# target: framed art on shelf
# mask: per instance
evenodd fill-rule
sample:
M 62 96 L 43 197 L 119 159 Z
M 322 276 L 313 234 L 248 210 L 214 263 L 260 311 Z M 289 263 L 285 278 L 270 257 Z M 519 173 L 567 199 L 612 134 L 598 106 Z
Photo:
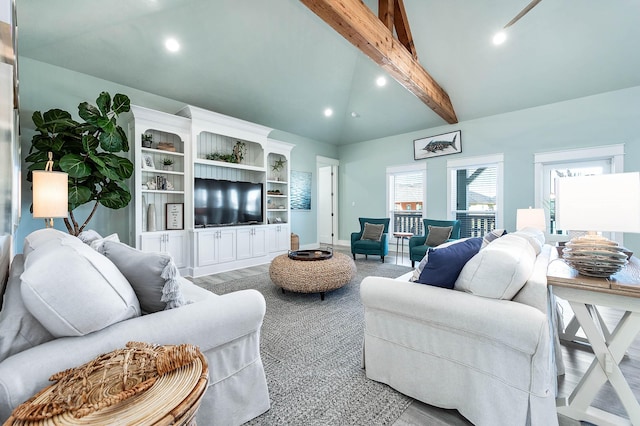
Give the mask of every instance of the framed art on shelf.
M 419 160 L 438 156 L 458 153 L 462 152 L 461 137 L 461 130 L 414 140 L 414 160 Z
M 184 229 L 184 203 L 166 203 L 166 230 L 180 230 Z
M 143 153 L 141 157 L 142 157 L 142 169 L 153 170 L 155 170 L 155 166 L 153 156 L 149 154 Z

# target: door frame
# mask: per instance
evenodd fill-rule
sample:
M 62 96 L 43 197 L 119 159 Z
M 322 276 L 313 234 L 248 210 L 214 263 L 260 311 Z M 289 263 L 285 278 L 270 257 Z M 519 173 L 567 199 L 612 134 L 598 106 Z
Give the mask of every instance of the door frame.
M 317 183 L 317 194 L 321 194 L 320 187 L 321 183 L 320 174 L 320 168 L 330 166 L 332 171 L 332 202 L 331 209 L 333 214 L 332 223 L 333 232 L 332 241 L 332 246 L 338 244 L 339 235 L 338 224 L 339 223 L 338 216 L 338 204 L 339 191 L 338 182 L 339 160 L 327 157 L 320 156 L 316 156 L 316 176 L 318 176 Z M 320 244 L 320 222 L 317 217 L 316 224 L 317 222 L 317 230 L 316 228 L 318 244 Z M 318 204 L 317 214 L 319 215 L 320 211 L 320 204 Z

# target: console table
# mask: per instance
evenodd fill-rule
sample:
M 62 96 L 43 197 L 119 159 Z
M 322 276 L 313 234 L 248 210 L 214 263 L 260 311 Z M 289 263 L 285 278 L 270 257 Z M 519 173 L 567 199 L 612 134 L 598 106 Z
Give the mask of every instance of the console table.
M 620 361 L 640 330 L 640 259 L 632 257 L 624 269 L 608 278 L 597 278 L 580 275 L 571 267 L 559 259 L 553 260 L 549 265 L 547 273 L 547 282 L 553 294 L 568 301 L 595 354 L 594 360 L 570 396 L 565 399 L 558 400 L 558 412 L 573 419 L 587 421 L 600 425 L 640 424 L 640 406 L 619 367 Z M 631 421 L 591 406 L 592 401 L 603 384 L 609 381 L 619 397 Z M 596 306 L 603 306 L 623 310 L 624 314 L 614 330 L 610 332 L 600 319 Z

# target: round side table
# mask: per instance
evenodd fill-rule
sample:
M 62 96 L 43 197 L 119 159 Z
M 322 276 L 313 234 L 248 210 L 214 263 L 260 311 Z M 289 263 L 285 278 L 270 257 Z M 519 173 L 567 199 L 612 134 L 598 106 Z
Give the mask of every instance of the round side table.
M 415 235 L 411 232 L 393 232 L 393 235 L 396 239 L 396 265 L 398 262 L 398 244 L 401 240 L 402 241 L 401 250 L 401 257 L 404 258 L 404 242 L 405 238 L 409 238 Z

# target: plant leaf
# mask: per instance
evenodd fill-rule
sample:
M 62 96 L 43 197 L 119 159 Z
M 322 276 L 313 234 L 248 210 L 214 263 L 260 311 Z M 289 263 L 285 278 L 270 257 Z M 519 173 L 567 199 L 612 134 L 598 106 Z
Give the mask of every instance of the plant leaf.
M 116 131 L 119 135 L 122 141 L 122 151 L 127 152 L 129 151 L 129 147 L 127 135 L 122 128 L 123 127 L 117 126 Z
M 130 111 L 130 100 L 128 96 L 119 93 L 114 96 L 112 108 L 113 108 L 113 112 L 117 115 L 121 114 L 121 113 Z
M 42 125 L 40 129 L 46 129 L 50 133 L 58 133 L 75 127 L 78 123 L 72 119 L 70 114 L 66 111 L 59 109 L 52 109 L 44 113 Z
M 103 116 L 107 116 L 107 115 L 111 109 L 111 98 L 109 93 L 105 91 L 102 91 L 96 101 L 97 105 L 101 112 Z
M 67 172 L 71 178 L 82 178 L 90 175 L 92 171 L 90 166 L 86 164 L 83 157 L 77 154 L 67 154 L 61 158 L 59 163 L 61 170 Z
M 78 109 L 80 117 L 90 124 L 98 126 L 98 119 L 103 117 L 99 109 L 92 105 L 86 102 L 79 103 Z
M 86 203 L 90 201 L 92 196 L 92 192 L 91 189 L 79 183 L 74 182 L 69 184 L 68 190 L 69 206 L 69 211 L 73 210 L 79 206 Z
M 116 185 L 109 185 L 109 187 L 104 189 L 103 190 L 100 195 L 99 202 L 106 207 L 114 209 L 119 209 L 124 207 L 128 205 L 131 199 L 131 196 L 129 192 L 121 188 Z
M 83 135 L 82 140 L 82 146 L 85 152 L 89 153 L 90 154 L 95 153 L 97 149 L 99 146 L 99 140 L 95 137 L 92 135 L 86 134 L 88 135 Z
M 106 132 L 102 132 L 99 137 L 100 142 L 100 146 L 104 151 L 111 152 L 118 152 L 122 150 L 122 140 L 118 132 L 114 132 L 110 133 Z
M 32 115 L 32 119 L 36 128 L 36 129 L 41 130 L 44 126 L 44 120 L 40 111 L 35 111 Z

